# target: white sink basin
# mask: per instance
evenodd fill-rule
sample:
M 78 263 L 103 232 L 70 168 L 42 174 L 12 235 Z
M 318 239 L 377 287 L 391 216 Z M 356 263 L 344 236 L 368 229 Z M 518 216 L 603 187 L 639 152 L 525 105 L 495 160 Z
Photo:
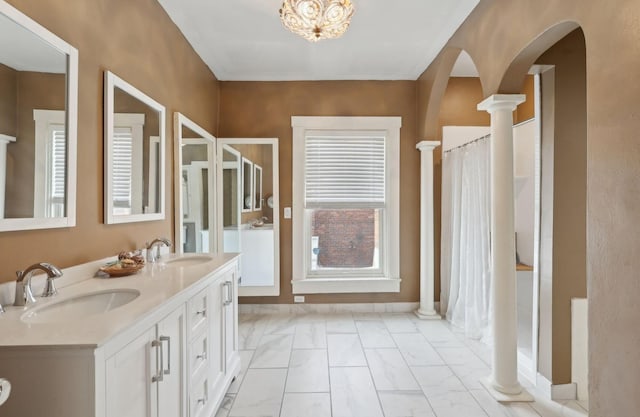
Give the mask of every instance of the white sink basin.
M 94 315 L 105 313 L 127 304 L 134 300 L 140 295 L 139 291 L 132 289 L 116 289 L 84 294 L 73 297 L 40 307 L 36 307 L 28 311 L 22 315 L 21 320 L 28 323 L 38 323 L 61 322 L 73 321 Z
M 184 256 L 182 257 L 169 259 L 163 262 L 167 265 L 174 267 L 187 267 L 192 266 L 211 261 L 213 258 L 207 255 L 192 255 L 188 256 Z

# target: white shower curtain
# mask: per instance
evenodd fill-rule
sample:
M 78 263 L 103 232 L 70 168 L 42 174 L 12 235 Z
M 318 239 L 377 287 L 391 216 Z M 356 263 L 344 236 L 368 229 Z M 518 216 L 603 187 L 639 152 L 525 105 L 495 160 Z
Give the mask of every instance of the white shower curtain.
M 488 329 L 490 306 L 490 239 L 489 136 L 445 153 L 443 158 L 442 179 L 442 220 L 441 243 L 441 311 L 454 326 L 464 329 L 466 336 L 478 339 L 488 335 Z

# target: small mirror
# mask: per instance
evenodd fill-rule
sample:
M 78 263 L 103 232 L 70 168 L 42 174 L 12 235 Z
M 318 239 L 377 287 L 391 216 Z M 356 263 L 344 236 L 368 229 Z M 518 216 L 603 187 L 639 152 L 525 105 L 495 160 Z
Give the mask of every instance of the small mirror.
M 255 198 L 254 203 L 254 211 L 262 211 L 262 168 L 260 165 L 254 164 L 254 186 L 253 186 Z
M 215 238 L 215 192 L 214 170 L 215 164 L 215 138 L 202 128 L 180 113 L 174 113 L 174 126 L 176 142 L 175 154 L 176 158 L 176 172 L 181 176 L 176 179 L 176 184 L 181 184 L 180 191 L 176 191 L 176 207 L 180 208 L 176 213 L 176 249 L 178 253 L 202 253 L 215 252 L 217 246 Z
M 76 49 L 5 2 L 0 0 L 0 231 L 54 228 L 75 226 L 76 161 L 78 66 L 78 53 Z
M 242 157 L 242 185 L 243 205 L 242 212 L 251 212 L 253 209 L 253 167 L 253 163 L 248 158 Z
M 160 104 L 111 72 L 105 72 L 105 220 L 107 224 L 159 220 L 164 219 L 164 171 L 165 157 L 164 153 L 165 141 L 165 108 Z

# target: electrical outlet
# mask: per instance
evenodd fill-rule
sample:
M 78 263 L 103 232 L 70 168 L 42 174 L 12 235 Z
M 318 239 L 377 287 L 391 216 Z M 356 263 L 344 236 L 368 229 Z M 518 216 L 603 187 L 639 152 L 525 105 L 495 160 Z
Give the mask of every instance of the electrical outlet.
M 292 211 L 291 207 L 284 207 L 284 218 L 287 219 L 291 219 L 292 215 Z
M 305 297 L 303 296 L 294 296 L 294 303 L 304 303 L 305 301 Z

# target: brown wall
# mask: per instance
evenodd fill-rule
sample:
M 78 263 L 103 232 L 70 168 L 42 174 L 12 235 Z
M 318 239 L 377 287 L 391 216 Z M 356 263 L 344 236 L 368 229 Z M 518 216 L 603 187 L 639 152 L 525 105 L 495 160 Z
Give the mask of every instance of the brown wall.
M 595 417 L 634 416 L 640 408 L 640 399 L 634 391 L 640 384 L 640 332 L 633 331 L 640 320 L 640 281 L 636 278 L 640 266 L 640 239 L 633 226 L 640 222 L 640 185 L 640 142 L 637 138 L 640 125 L 637 108 L 640 92 L 637 75 L 640 71 L 640 45 L 638 41 L 637 23 L 640 19 L 640 3 L 627 0 L 615 0 L 605 3 L 595 0 L 569 0 L 561 2 L 550 0 L 481 0 L 479 5 L 447 44 L 444 50 L 419 79 L 419 137 L 429 137 L 437 127 L 428 116 L 427 108 L 439 107 L 441 96 L 431 93 L 440 91 L 443 81 L 442 73 L 450 72 L 457 52 L 462 49 L 469 53 L 478 68 L 485 96 L 497 93 L 517 93 L 528 69 L 540 55 L 578 26 L 582 28 L 586 40 L 587 184 L 586 232 L 587 236 L 587 284 L 589 300 L 589 350 L 590 416 Z M 522 16 L 536 17 L 522 20 Z
M 17 71 L 7 66 L 0 64 L 0 93 L 0 134 L 3 134 L 15 137 L 17 130 L 17 110 L 16 106 L 17 100 Z
M 221 82 L 221 91 L 219 137 L 278 137 L 280 157 L 280 207 L 292 207 L 292 139 L 291 116 L 402 116 L 401 145 L 400 234 L 401 238 L 400 251 L 402 259 L 400 273 L 402 280 L 400 293 L 307 295 L 306 303 L 341 302 L 416 302 L 419 297 L 419 235 L 415 231 L 419 221 L 419 152 L 415 149 L 416 139 L 416 101 L 415 82 L 409 81 L 381 82 L 373 81 L 328 81 L 324 82 Z M 241 300 L 246 303 L 292 303 L 291 280 L 291 221 L 281 217 L 280 288 L 282 294 L 278 297 L 248 297 Z
M 173 236 L 173 198 L 172 163 L 173 145 L 172 113 L 179 110 L 210 132 L 214 132 L 217 125 L 218 82 L 207 67 L 193 50 L 156 0 L 50 0 L 45 2 L 38 0 L 8 0 L 11 4 L 74 46 L 79 50 L 78 179 L 77 224 L 74 228 L 31 231 L 5 232 L 0 234 L 0 247 L 13 249 L 0 252 L 0 281 L 15 280 L 14 272 L 35 262 L 46 261 L 65 267 L 115 254 L 122 250 L 142 247 L 145 241 L 158 236 Z M 165 201 L 167 207 L 165 220 L 161 221 L 114 225 L 103 225 L 103 73 L 107 68 L 167 107 L 166 131 L 166 165 L 167 178 Z

